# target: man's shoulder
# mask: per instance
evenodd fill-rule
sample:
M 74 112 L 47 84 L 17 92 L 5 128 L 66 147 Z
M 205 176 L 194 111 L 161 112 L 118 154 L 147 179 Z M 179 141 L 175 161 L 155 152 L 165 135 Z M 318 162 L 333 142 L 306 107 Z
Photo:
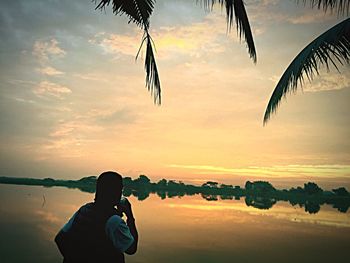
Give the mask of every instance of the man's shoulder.
M 87 203 L 81 206 L 78 210 L 79 211 L 80 211 L 93 208 L 94 207 L 94 203 L 92 202 L 88 202 L 90 203 Z
M 124 223 L 125 224 L 124 220 L 118 215 L 115 214 L 111 216 L 107 219 L 106 224 L 106 226 L 118 226 Z

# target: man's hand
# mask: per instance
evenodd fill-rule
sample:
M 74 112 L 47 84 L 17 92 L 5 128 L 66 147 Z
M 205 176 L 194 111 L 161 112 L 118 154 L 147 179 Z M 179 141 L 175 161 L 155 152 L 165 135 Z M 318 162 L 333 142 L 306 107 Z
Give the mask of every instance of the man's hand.
M 127 219 L 134 219 L 133 213 L 132 210 L 131 204 L 128 199 L 125 198 L 125 199 L 122 203 L 118 205 L 118 210 L 120 209 L 122 213 L 124 213 L 126 215 Z
M 130 255 L 135 254 L 137 250 L 138 242 L 138 233 L 136 228 L 135 221 L 132 210 L 131 204 L 128 199 L 125 198 L 118 207 L 118 211 L 120 209 L 122 213 L 124 213 L 125 214 L 127 218 L 126 222 L 134 239 L 134 240 L 133 244 L 124 252 Z

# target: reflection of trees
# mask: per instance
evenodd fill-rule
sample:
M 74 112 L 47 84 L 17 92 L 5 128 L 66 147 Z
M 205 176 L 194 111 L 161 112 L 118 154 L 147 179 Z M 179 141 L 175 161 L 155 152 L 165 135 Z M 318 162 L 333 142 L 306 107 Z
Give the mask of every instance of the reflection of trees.
M 319 212 L 320 208 L 320 204 L 316 202 L 308 201 L 306 201 L 305 206 L 305 211 L 311 214 L 315 214 Z
M 219 195 L 220 199 L 223 200 L 233 200 L 234 198 L 234 196 L 232 195 L 228 195 L 222 194 L 224 195 Z
M 349 202 L 344 201 L 340 200 L 338 201 L 337 201 L 333 204 L 333 208 L 336 208 L 339 212 L 346 213 L 348 210 L 350 206 Z
M 160 190 L 155 193 L 163 200 L 166 199 L 166 195 L 167 197 L 166 192 L 167 191 L 162 191 Z
M 255 196 L 251 195 L 247 195 L 245 198 L 245 202 L 247 206 L 252 206 L 259 209 L 269 209 L 277 202 L 276 199 L 269 197 Z
M 343 187 L 339 187 L 341 188 L 333 189 L 332 192 L 333 192 L 338 196 L 348 196 L 349 194 L 349 192 Z
M 218 197 L 216 195 L 212 195 L 204 194 L 202 193 L 201 195 L 203 199 L 204 199 L 208 201 L 218 201 Z
M 123 190 L 123 194 L 126 198 L 127 197 L 131 196 L 132 192 L 132 189 L 130 188 L 124 188 Z
M 132 194 L 140 201 L 142 201 L 148 198 L 150 193 L 149 191 L 133 191 Z
M 188 185 L 182 182 L 178 182 L 171 180 L 162 179 L 154 184 L 146 175 L 141 175 L 136 180 L 129 177 L 122 178 L 124 186 L 123 195 L 127 197 L 132 195 L 141 201 L 147 199 L 151 193 L 158 195 L 162 199 L 180 197 L 187 195 L 201 195 L 202 198 L 208 201 L 229 200 L 240 200 L 241 197 L 245 197 L 245 202 L 247 206 L 251 206 L 258 209 L 270 209 L 278 201 L 284 201 L 289 202 L 292 206 L 298 205 L 304 208 L 307 213 L 317 213 L 323 204 L 328 204 L 332 206 L 340 212 L 345 213 L 348 211 L 350 204 L 350 193 L 343 187 L 338 188 L 331 191 L 325 191 L 316 184 L 311 182 L 304 184 L 304 187 L 300 187 L 280 190 L 275 189 L 269 182 L 260 181 L 252 182 L 248 181 L 243 189 L 239 186 L 235 186 L 223 184 L 218 184 L 217 182 L 209 181 L 200 186 Z M 0 183 L 7 184 L 36 185 L 40 185 L 46 187 L 60 186 L 79 189 L 82 191 L 91 193 L 95 192 L 96 176 L 89 176 L 76 181 L 70 180 L 55 180 L 50 178 L 40 179 L 24 178 L 0 177 Z

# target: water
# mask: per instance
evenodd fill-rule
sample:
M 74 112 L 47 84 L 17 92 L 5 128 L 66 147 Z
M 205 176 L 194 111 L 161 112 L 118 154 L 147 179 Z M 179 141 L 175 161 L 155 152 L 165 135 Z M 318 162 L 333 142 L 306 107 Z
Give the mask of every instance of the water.
M 340 262 L 346 261 L 350 247 L 350 213 L 341 213 L 329 206 L 323 206 L 317 214 L 309 214 L 302 209 L 281 201 L 268 210 L 262 210 L 246 206 L 244 200 L 222 200 L 209 202 L 198 196 L 187 196 L 162 200 L 154 194 L 145 200 L 139 201 L 132 197 L 127 198 L 132 202 L 140 238 L 138 251 L 134 256 L 126 256 L 127 263 L 146 262 L 240 262 Z M 82 205 L 93 200 L 94 194 L 59 187 L 47 188 L 36 186 L 0 185 L 0 251 L 2 263 L 33 262 L 63 262 L 53 240 L 55 235 L 72 214 Z

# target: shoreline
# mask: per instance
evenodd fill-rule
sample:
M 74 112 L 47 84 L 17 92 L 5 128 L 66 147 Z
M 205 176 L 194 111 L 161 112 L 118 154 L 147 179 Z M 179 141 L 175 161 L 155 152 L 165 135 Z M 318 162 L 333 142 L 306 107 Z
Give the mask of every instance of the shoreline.
M 266 181 L 247 181 L 244 188 L 237 186 L 222 184 L 212 181 L 208 181 L 200 186 L 185 184 L 180 181 L 162 179 L 157 182 L 152 182 L 146 175 L 141 175 L 137 178 L 125 177 L 123 179 L 124 186 L 123 195 L 127 197 L 132 195 L 141 201 L 147 199 L 150 194 L 157 194 L 161 199 L 177 197 L 181 197 L 187 195 L 201 195 L 203 199 L 208 201 L 229 200 L 244 198 L 247 205 L 260 209 L 269 209 L 279 201 L 287 201 L 293 206 L 298 205 L 305 208 L 305 211 L 311 214 L 319 211 L 322 205 L 327 204 L 332 206 L 340 212 L 346 213 L 350 206 L 350 193 L 343 187 L 339 187 L 330 191 L 321 189 L 318 185 L 312 182 L 304 183 L 304 187 L 299 187 L 287 189 L 277 189 L 270 183 Z M 49 187 L 64 187 L 72 189 L 78 189 L 84 192 L 94 193 L 97 176 L 90 176 L 75 180 L 57 180 L 50 178 L 41 179 L 29 178 L 7 177 L 0 177 L 0 184 L 27 185 Z

